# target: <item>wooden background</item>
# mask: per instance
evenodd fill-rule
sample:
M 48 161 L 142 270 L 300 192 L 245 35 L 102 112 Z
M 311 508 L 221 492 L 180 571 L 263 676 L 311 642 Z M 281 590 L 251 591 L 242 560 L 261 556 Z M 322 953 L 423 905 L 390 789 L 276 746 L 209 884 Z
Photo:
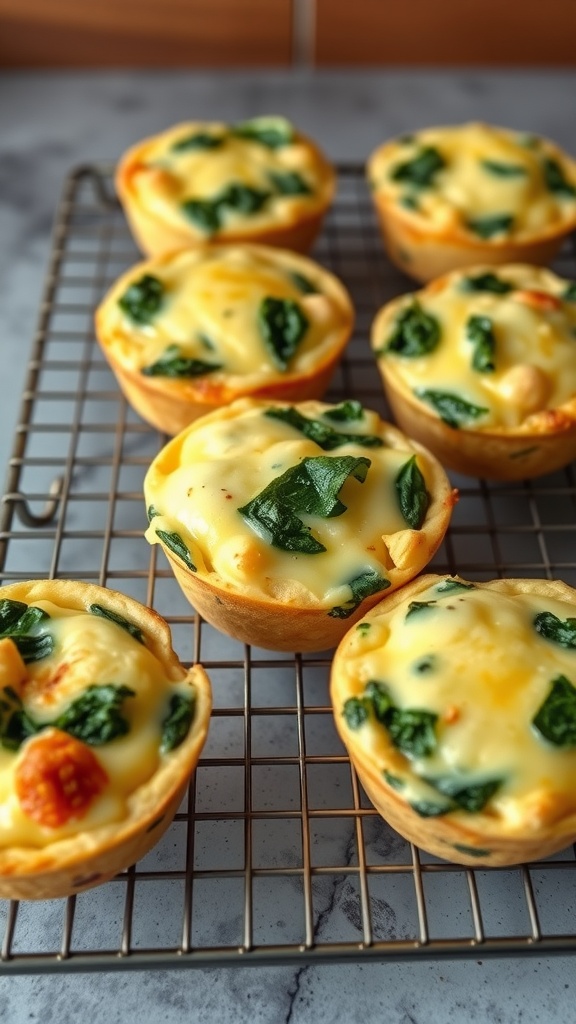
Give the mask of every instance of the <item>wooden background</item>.
M 264 68 L 298 66 L 341 67 L 420 65 L 457 65 L 572 66 L 576 65 L 576 0 L 154 0 L 0 0 L 0 66 L 7 68 L 86 67 L 260 67 Z

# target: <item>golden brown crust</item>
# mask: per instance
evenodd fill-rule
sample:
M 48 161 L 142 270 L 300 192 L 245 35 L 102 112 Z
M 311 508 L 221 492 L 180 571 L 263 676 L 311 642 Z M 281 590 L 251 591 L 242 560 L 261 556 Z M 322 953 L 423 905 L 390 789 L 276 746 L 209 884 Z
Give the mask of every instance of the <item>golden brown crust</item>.
M 61 607 L 87 610 L 92 603 L 103 604 L 137 626 L 145 633 L 147 646 L 163 666 L 169 679 L 187 684 L 194 688 L 196 698 L 194 722 L 184 742 L 164 758 L 152 778 L 133 792 L 126 800 L 127 813 L 125 818 L 57 841 L 43 848 L 19 847 L 0 849 L 0 897 L 14 899 L 44 899 L 71 895 L 106 881 L 135 862 L 157 843 L 170 824 L 182 799 L 206 738 L 211 708 L 211 690 L 209 680 L 201 666 L 196 665 L 187 670 L 181 664 L 172 648 L 170 630 L 165 622 L 156 612 L 117 592 L 77 581 L 53 580 L 19 582 L 2 588 L 2 598 L 31 602 L 48 599 Z
M 347 619 L 329 617 L 327 608 L 310 592 L 299 586 L 296 595 L 289 579 L 283 589 L 277 587 L 274 597 L 229 584 L 214 572 L 203 574 L 199 571 L 193 572 L 160 541 L 178 582 L 191 604 L 211 625 L 241 641 L 267 649 L 290 651 L 316 651 L 334 647 L 350 626 L 359 620 L 381 597 L 381 593 L 366 597 Z M 391 592 L 411 579 L 427 565 L 443 540 L 457 496 L 450 486 L 442 468 L 426 449 L 406 438 L 391 425 L 380 421 L 379 434 L 388 446 L 418 454 L 425 469 L 427 486 L 431 499 L 423 527 L 419 530 L 407 529 L 384 539 L 389 553 L 389 564 L 386 570 Z M 154 474 L 168 473 L 178 464 L 179 450 L 193 426 L 166 446 L 151 466 L 145 485 L 146 504 L 154 504 Z M 262 403 L 247 399 L 210 415 L 213 420 L 232 419 L 244 410 Z M 327 406 L 310 401 L 297 407 L 307 415 L 316 415 Z M 203 417 L 201 425 L 203 430 L 211 417 Z
M 332 663 L 330 689 L 336 727 L 362 783 L 377 810 L 404 838 L 436 856 L 463 864 L 479 867 L 489 866 L 502 867 L 547 857 L 569 845 L 576 838 L 576 813 L 562 814 L 562 808 L 557 808 L 557 814 L 546 815 L 544 821 L 532 816 L 521 831 L 518 826 L 508 827 L 505 821 L 487 811 L 470 814 L 455 812 L 434 817 L 422 817 L 403 799 L 401 794 L 385 783 L 383 773 L 387 769 L 394 775 L 403 756 L 388 742 L 382 763 L 376 763 L 363 748 L 360 733 L 349 728 L 342 713 L 343 704 L 351 695 L 346 667 L 347 651 L 351 637 L 349 633 L 339 645 Z M 475 587 L 509 595 L 532 594 L 565 602 L 576 608 L 576 591 L 560 581 L 524 579 L 498 579 L 484 583 L 476 582 Z M 432 585 L 446 578 L 427 573 L 414 580 L 401 590 L 383 599 L 364 619 L 368 624 L 386 620 L 399 605 L 407 605 Z
M 143 419 L 162 432 L 172 435 L 177 434 L 197 418 L 244 396 L 281 401 L 292 401 L 323 397 L 351 334 L 354 320 L 354 310 L 348 291 L 337 278 L 318 264 L 295 253 L 256 245 L 244 245 L 241 250 L 248 256 L 270 260 L 280 268 L 297 271 L 305 276 L 312 271 L 319 288 L 333 303 L 333 319 L 325 326 L 332 342 L 304 369 L 292 368 L 284 372 L 252 374 L 245 378 L 223 372 L 186 379 L 172 379 L 160 376 L 148 376 L 133 367 L 121 354 L 130 343 L 130 333 L 125 329 L 109 330 L 109 310 L 132 283 L 144 275 L 155 275 L 182 255 L 182 249 L 136 265 L 120 276 L 96 310 L 95 325 L 97 338 L 127 400 Z M 219 248 L 204 246 L 204 253 L 218 252 Z
M 378 187 L 376 168 L 397 150 L 397 140 L 392 139 L 377 148 L 368 160 L 367 173 L 372 185 L 373 199 L 382 237 L 390 259 L 405 273 L 416 280 L 424 283 L 458 268 L 470 267 L 482 263 L 496 265 L 521 262 L 545 266 L 551 263 L 568 234 L 576 227 L 576 210 L 573 216 L 554 221 L 542 227 L 524 231 L 520 237 L 500 236 L 484 240 L 473 235 L 458 216 L 436 224 L 416 210 L 399 204 L 397 195 L 385 188 Z M 545 154 L 559 162 L 576 180 L 576 162 L 551 141 L 542 139 Z
M 569 464 L 576 456 L 576 395 L 556 409 L 539 409 L 528 416 L 517 426 L 476 426 L 469 424 L 456 429 L 445 423 L 431 407 L 417 397 L 402 378 L 399 362 L 393 357 L 382 355 L 378 359 L 378 366 L 387 399 L 395 421 L 404 432 L 430 449 L 444 466 L 467 475 L 510 481 L 532 478 L 553 472 Z M 371 335 L 373 348 L 376 352 L 394 323 L 406 300 L 402 296 L 383 306 L 373 322 Z M 415 295 L 424 302 L 460 276 L 461 269 L 436 279 Z M 486 264 L 475 268 L 476 273 L 486 272 Z M 544 302 L 547 294 L 535 293 Z M 511 264 L 507 270 L 522 269 Z M 530 361 L 528 351 L 525 360 Z
M 151 173 L 145 155 L 150 146 L 164 135 L 176 136 L 190 130 L 191 122 L 172 127 L 160 135 L 147 138 L 130 147 L 118 162 L 115 178 L 115 188 L 134 238 L 142 252 L 149 256 L 158 256 L 182 247 L 204 245 L 208 239 L 193 225 L 169 223 L 143 202 L 138 187 L 139 175 Z M 317 169 L 321 184 L 316 201 L 305 210 L 295 210 L 293 218 L 280 224 L 271 218 L 269 224 L 255 224 L 248 217 L 243 225 L 221 230 L 216 237 L 209 240 L 215 244 L 234 244 L 248 242 L 280 247 L 303 253 L 309 252 L 321 229 L 324 218 L 332 202 L 336 188 L 336 174 L 333 167 L 311 139 L 298 132 L 296 141 L 307 148 Z

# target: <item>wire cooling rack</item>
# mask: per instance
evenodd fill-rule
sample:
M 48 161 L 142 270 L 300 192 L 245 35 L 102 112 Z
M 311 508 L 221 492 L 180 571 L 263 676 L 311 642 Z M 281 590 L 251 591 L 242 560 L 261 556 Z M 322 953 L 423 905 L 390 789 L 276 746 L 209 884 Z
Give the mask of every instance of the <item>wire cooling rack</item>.
M 145 471 L 165 439 L 138 419 L 124 401 L 94 340 L 93 309 L 116 276 L 138 258 L 113 192 L 110 166 L 80 167 L 67 180 L 55 227 L 52 257 L 9 470 L 0 526 L 0 578 L 5 582 L 39 576 L 82 579 L 115 588 L 155 607 L 169 622 L 181 661 L 202 660 L 214 685 L 214 710 L 208 742 L 184 803 L 163 840 L 143 860 L 111 882 L 67 900 L 20 903 L 0 901 L 0 971 L 9 973 L 161 967 L 383 960 L 576 952 L 576 861 L 573 847 L 546 861 L 512 869 L 469 869 L 433 858 L 404 841 L 380 819 L 363 794 L 335 731 L 328 699 L 329 652 L 313 656 L 275 654 L 238 644 L 199 620 L 181 594 L 161 553 L 146 544 L 142 483 Z M 575 586 L 576 481 L 573 466 L 544 479 L 518 484 L 497 484 L 451 475 L 461 495 L 447 536 L 431 567 L 477 579 L 510 576 L 558 577 Z M 414 286 L 385 260 L 360 167 L 342 166 L 337 201 L 313 255 L 347 283 L 357 308 L 357 330 L 329 394 L 334 400 L 351 394 L 387 415 L 367 337 L 372 316 L 384 301 Z M 556 266 L 565 277 L 576 277 L 576 258 L 568 245 Z

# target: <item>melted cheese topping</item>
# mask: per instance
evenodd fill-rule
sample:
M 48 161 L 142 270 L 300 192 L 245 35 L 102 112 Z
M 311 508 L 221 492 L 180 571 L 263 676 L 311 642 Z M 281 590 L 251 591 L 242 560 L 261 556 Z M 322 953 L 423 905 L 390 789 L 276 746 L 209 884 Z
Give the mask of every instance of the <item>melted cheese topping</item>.
M 369 162 L 369 179 L 374 190 L 399 206 L 406 217 L 426 221 L 427 230 L 440 233 L 464 232 L 470 237 L 482 237 L 467 228 L 468 221 L 483 217 L 509 215 L 513 220 L 508 228 L 494 235 L 494 240 L 505 238 L 521 239 L 555 230 L 576 221 L 576 194 L 551 190 L 546 183 L 543 164 L 550 158 L 559 165 L 569 185 L 576 190 L 576 165 L 552 143 L 545 139 L 479 123 L 469 123 L 461 126 L 431 128 L 386 144 L 376 151 Z M 396 168 L 420 155 L 423 147 L 432 147 L 437 150 L 445 164 L 433 175 L 430 185 L 421 188 L 393 178 Z M 486 165 L 485 161 L 510 169 L 498 172 Z
M 17 846 L 42 847 L 65 837 L 125 818 L 127 798 L 153 775 L 160 764 L 161 723 L 167 713 L 170 696 L 175 693 L 190 694 L 190 689 L 166 678 L 162 665 L 145 645 L 132 638 L 126 630 L 100 616 L 63 608 L 47 600 L 34 602 L 51 616 L 35 632 L 49 632 L 56 641 L 51 655 L 26 665 L 23 680 L 21 659 L 16 659 L 9 650 L 15 644 L 0 645 L 0 680 L 2 687 L 9 686 L 20 696 L 25 710 L 35 722 L 48 724 L 61 714 L 92 685 L 123 685 L 133 690 L 136 695 L 123 699 L 120 712 L 130 725 L 126 735 L 90 749 L 108 776 L 109 784 L 92 803 L 85 815 L 58 828 L 44 828 L 25 815 L 15 794 L 15 773 L 26 749 L 26 740 L 17 752 L 0 747 L 0 848 Z
M 416 594 L 417 601 L 434 603 L 406 617 L 407 601 L 398 605 L 389 615 L 380 615 L 369 627 L 365 621 L 352 630 L 340 663 L 341 681 L 340 696 L 360 697 L 370 679 L 385 682 L 396 706 L 429 711 L 439 716 L 435 729 L 439 746 L 430 756 L 410 760 L 391 746 L 386 728 L 371 717 L 353 734 L 370 760 L 387 768 L 400 782 L 399 792 L 410 804 L 423 800 L 442 804 L 443 798 L 422 777 L 461 779 L 463 786 L 501 778 L 502 784 L 490 800 L 485 811 L 502 818 L 511 831 L 540 827 L 576 811 L 576 749 L 556 746 L 542 737 L 531 723 L 550 692 L 552 681 L 562 674 L 576 687 L 576 652 L 540 637 L 532 624 L 536 615 L 546 610 L 562 620 L 575 616 L 572 604 L 521 592 L 511 596 L 486 588 L 439 593 L 437 583 Z
M 246 246 L 242 247 L 214 247 L 199 251 L 185 250 L 136 267 L 120 279 L 101 305 L 98 316 L 100 340 L 126 368 L 138 371 L 153 364 L 163 356 L 169 346 L 176 345 L 180 356 L 218 365 L 222 369 L 209 372 L 209 380 L 216 386 L 225 378 L 228 385 L 246 387 L 284 378 L 291 373 L 306 373 L 324 362 L 347 334 L 352 320 L 352 306 L 346 291 L 337 279 L 312 261 L 291 253 L 264 247 Z M 262 300 L 268 297 L 296 301 L 308 324 L 286 371 L 280 371 L 261 332 L 258 313 Z M 157 278 L 165 288 L 159 310 L 146 325 L 136 324 L 121 308 L 119 301 L 129 287 L 140 279 L 144 272 Z M 306 278 L 314 292 L 305 295 L 294 280 L 295 273 Z M 180 383 L 189 387 L 191 378 L 181 378 Z
M 172 441 L 150 466 L 144 486 L 147 507 L 153 505 L 156 511 L 146 535 L 150 543 L 158 543 L 158 531 L 176 532 L 188 548 L 194 565 L 201 576 L 214 574 L 221 585 L 291 602 L 317 603 L 328 609 L 351 601 L 350 582 L 366 571 L 374 571 L 386 577 L 393 564 L 391 551 L 400 562 L 403 538 L 412 535 L 401 513 L 394 479 L 413 453 L 409 441 L 394 431 L 382 447 L 367 447 L 347 442 L 331 452 L 325 451 L 294 428 L 264 414 L 276 405 L 239 400 L 226 410 L 203 418 Z M 298 515 L 327 550 L 317 554 L 284 551 L 260 538 L 238 511 L 273 481 L 306 458 L 353 456 L 371 460 L 365 482 L 348 477 L 338 495 L 347 510 L 331 519 L 311 514 Z M 348 433 L 387 435 L 377 413 L 365 410 L 362 420 L 338 424 L 321 416 L 332 407 L 316 402 L 299 403 L 299 412 Z M 425 479 L 431 474 L 425 457 L 419 454 L 417 460 Z
M 333 185 L 333 171 L 317 148 L 282 119 L 278 119 L 292 131 L 292 140 L 276 148 L 271 148 L 255 140 L 234 135 L 227 124 L 220 122 L 192 122 L 179 124 L 133 148 L 134 164 L 131 187 L 140 204 L 163 221 L 181 229 L 185 223 L 190 230 L 206 237 L 212 232 L 200 232 L 181 207 L 188 200 L 215 200 L 229 185 L 238 184 L 270 194 L 260 208 L 247 212 L 227 206 L 222 225 L 214 233 L 220 237 L 239 230 L 259 230 L 271 224 L 289 224 L 299 217 L 324 206 L 331 196 Z M 276 189 L 271 176 L 286 173 L 299 175 L 310 191 L 300 194 L 283 194 Z M 222 144 L 214 148 L 174 149 L 183 140 L 196 134 L 204 134 L 223 139 Z
M 576 392 L 576 302 L 564 299 L 568 283 L 547 270 L 519 265 L 493 268 L 481 267 L 448 275 L 418 293 L 407 296 L 387 314 L 384 310 L 374 326 L 373 345 L 385 361 L 384 365 L 403 386 L 413 393 L 422 388 L 449 392 L 487 411 L 469 423 L 470 428 L 476 430 L 491 427 L 516 428 L 524 424 L 529 428 L 532 416 L 543 410 L 559 408 L 574 399 Z M 423 356 L 410 358 L 385 350 L 399 316 L 416 299 L 423 311 L 436 319 L 441 330 L 437 348 Z M 474 346 L 467 336 L 466 324 L 472 316 L 486 317 L 491 322 L 495 345 L 493 371 L 480 372 L 472 366 Z M 513 287 L 506 295 L 467 290 L 466 280 L 488 272 Z

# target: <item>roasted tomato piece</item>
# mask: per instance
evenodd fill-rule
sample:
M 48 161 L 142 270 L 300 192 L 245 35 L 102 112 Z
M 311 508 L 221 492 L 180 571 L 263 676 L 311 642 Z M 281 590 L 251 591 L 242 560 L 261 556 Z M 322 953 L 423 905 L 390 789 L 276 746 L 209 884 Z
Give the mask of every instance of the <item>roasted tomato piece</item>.
M 543 311 L 555 311 L 562 308 L 562 303 L 560 299 L 547 292 L 539 290 L 517 290 L 515 293 L 515 299 L 535 309 Z
M 49 729 L 27 742 L 21 761 L 15 770 L 15 789 L 21 807 L 25 815 L 42 827 L 53 828 L 61 827 L 71 820 L 82 818 L 87 812 L 93 800 L 101 793 L 108 783 L 108 776 L 89 747 L 61 730 Z

